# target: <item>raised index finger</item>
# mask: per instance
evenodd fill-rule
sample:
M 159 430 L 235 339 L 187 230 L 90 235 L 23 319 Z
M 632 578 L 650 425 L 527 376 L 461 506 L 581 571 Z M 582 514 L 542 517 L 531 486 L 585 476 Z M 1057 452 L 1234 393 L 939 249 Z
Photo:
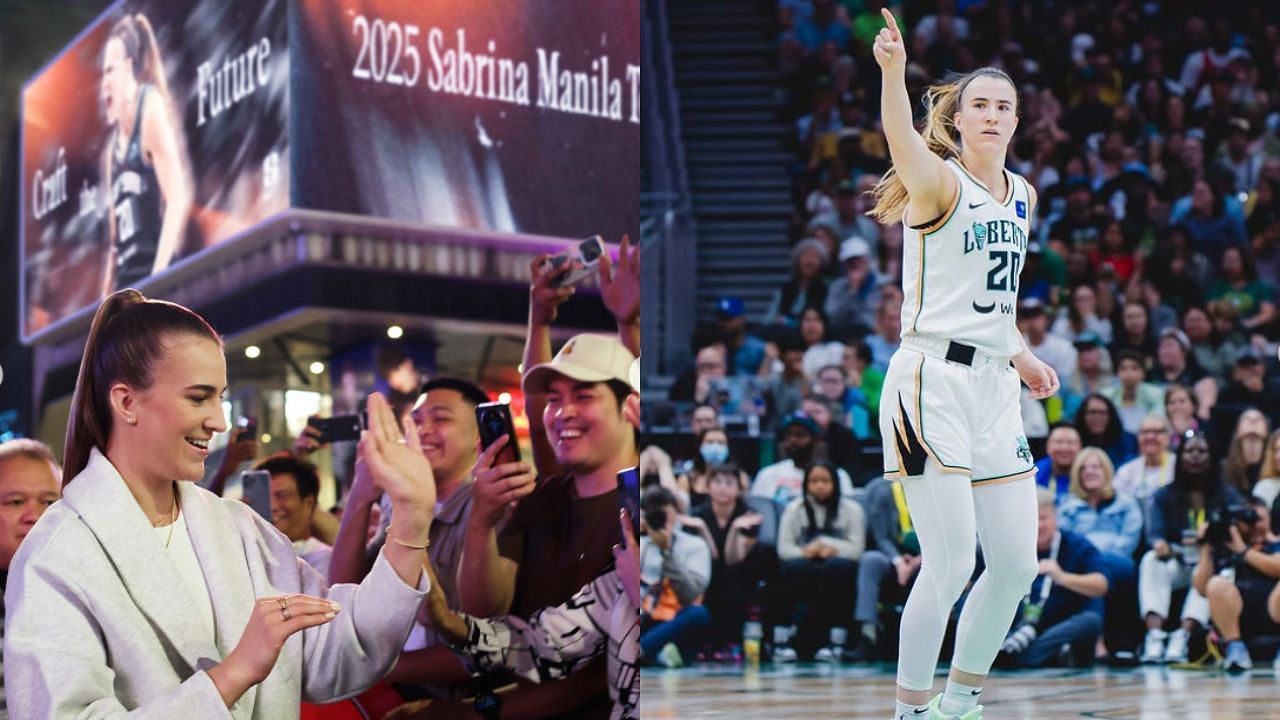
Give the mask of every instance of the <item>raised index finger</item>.
M 882 16 L 885 18 L 886 24 L 893 36 L 893 40 L 897 41 L 901 41 L 901 34 L 895 18 L 890 10 L 886 7 L 881 7 Z

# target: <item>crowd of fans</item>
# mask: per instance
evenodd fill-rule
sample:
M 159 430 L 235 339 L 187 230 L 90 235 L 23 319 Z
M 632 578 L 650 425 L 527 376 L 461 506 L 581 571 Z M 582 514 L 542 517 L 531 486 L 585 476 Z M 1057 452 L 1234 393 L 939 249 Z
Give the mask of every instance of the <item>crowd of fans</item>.
M 894 657 L 897 617 L 920 565 L 919 548 L 899 481 L 881 478 L 877 422 L 884 371 L 900 337 L 902 226 L 882 226 L 867 217 L 869 190 L 888 167 L 888 149 L 879 124 L 880 74 L 869 49 L 888 5 L 909 42 L 907 81 L 913 99 L 935 79 L 993 64 L 1007 72 L 1020 89 L 1020 123 L 1007 164 L 1034 184 L 1040 197 L 1018 289 L 1017 324 L 1033 353 L 1057 370 L 1062 391 L 1043 402 L 1022 396 L 1025 432 L 1039 461 L 1041 570 L 1009 631 L 999 662 L 1012 667 L 1114 660 L 1179 663 L 1217 657 L 1229 671 L 1251 668 L 1250 654 L 1269 657 L 1280 637 L 1280 546 L 1271 528 L 1280 528 L 1280 385 L 1275 376 L 1280 325 L 1273 292 L 1280 279 L 1280 22 L 1256 5 L 1137 2 L 1023 3 L 987 1 L 778 0 L 778 77 L 796 158 L 787 168 L 794 191 L 790 274 L 763 316 L 748 317 L 741 298 L 723 297 L 692 339 L 697 366 L 674 381 L 669 397 L 694 420 L 694 438 L 677 437 L 642 452 L 641 469 L 673 509 L 667 525 L 704 540 L 710 556 L 691 562 L 684 624 L 646 657 L 662 663 L 738 660 L 762 625 L 775 662 L 803 657 L 852 662 Z

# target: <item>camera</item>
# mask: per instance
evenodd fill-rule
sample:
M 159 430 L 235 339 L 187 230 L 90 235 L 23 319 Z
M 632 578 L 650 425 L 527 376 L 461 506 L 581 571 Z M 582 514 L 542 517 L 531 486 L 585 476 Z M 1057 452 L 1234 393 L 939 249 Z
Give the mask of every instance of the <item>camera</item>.
M 1252 525 L 1259 521 L 1257 511 L 1253 507 L 1245 505 L 1229 506 L 1225 509 L 1219 508 L 1213 510 L 1208 514 L 1207 525 L 1202 542 L 1210 545 L 1215 549 L 1223 548 L 1229 541 L 1231 525 L 1238 523 Z
M 665 506 L 645 511 L 644 516 L 647 527 L 651 529 L 664 530 L 667 525 L 668 518 Z

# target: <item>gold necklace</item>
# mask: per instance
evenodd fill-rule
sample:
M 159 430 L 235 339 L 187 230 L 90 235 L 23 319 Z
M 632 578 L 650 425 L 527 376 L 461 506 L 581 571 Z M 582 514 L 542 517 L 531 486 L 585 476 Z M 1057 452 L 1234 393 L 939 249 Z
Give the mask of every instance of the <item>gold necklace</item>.
M 166 551 L 170 546 L 173 537 L 174 529 L 178 515 L 179 505 L 178 495 L 175 487 L 174 492 L 174 499 L 171 516 L 171 520 L 165 544 Z

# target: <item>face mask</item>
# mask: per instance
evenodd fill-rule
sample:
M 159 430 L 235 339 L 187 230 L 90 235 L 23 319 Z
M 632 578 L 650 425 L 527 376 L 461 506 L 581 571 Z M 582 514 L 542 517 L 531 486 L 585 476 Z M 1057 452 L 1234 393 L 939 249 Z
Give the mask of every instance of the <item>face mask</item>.
M 729 449 L 727 445 L 719 443 L 706 443 L 700 446 L 700 453 L 706 463 L 710 465 L 717 465 L 725 463 L 728 459 L 729 455 Z

